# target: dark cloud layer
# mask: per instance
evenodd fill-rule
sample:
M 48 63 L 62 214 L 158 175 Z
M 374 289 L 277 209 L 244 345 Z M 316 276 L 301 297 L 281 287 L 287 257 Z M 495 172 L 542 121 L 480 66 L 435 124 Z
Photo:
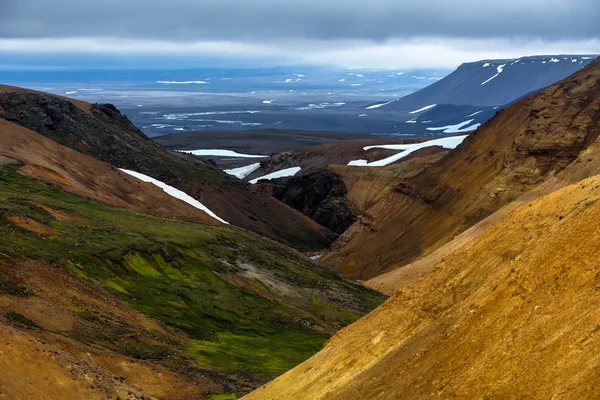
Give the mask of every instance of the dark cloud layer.
M 573 40 L 600 38 L 600 0 L 408 0 L 288 0 L 104 0 L 100 1 L 78 0 L 0 0 L 0 38 L 108 37 L 171 40 L 196 40 L 273 41 L 289 39 L 313 39 L 318 40 L 349 39 L 382 40 L 419 36 L 459 37 L 466 38 L 510 37 L 537 38 L 545 40 Z

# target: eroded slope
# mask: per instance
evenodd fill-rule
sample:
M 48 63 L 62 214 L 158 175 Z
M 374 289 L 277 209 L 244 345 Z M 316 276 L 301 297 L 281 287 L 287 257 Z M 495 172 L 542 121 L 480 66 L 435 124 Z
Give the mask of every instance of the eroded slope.
M 600 376 L 600 338 L 598 334 L 600 315 L 599 268 L 596 255 L 600 242 L 600 177 L 594 176 L 519 207 L 464 247 L 445 258 L 429 273 L 401 290 L 377 310 L 337 334 L 320 353 L 301 365 L 246 397 L 250 399 L 357 399 L 487 398 L 492 399 L 543 398 L 596 399 Z

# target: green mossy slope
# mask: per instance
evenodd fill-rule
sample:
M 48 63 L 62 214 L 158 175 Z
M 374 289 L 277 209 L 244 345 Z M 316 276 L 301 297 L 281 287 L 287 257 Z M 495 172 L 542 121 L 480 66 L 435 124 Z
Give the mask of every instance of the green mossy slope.
M 260 381 L 279 375 L 313 355 L 336 330 L 349 324 L 381 303 L 382 296 L 315 265 L 292 250 L 237 228 L 211 226 L 112 207 L 73 195 L 35 180 L 24 177 L 6 168 L 0 171 L 0 253 L 2 260 L 34 259 L 58 266 L 87 284 L 99 282 L 134 309 L 185 334 L 186 341 L 177 345 L 200 365 L 214 367 L 221 371 L 238 373 Z M 171 353 L 169 346 L 136 342 L 111 343 L 112 336 L 100 337 L 91 329 L 64 334 L 85 343 L 100 343 L 124 354 L 144 359 L 163 359 Z M 56 235 L 41 236 L 11 222 L 8 217 L 26 217 L 46 226 Z M 0 279 L 1 290 L 20 292 L 24 289 Z M 58 218 L 47 210 L 54 210 L 68 217 Z M 83 312 L 78 315 L 84 319 L 96 318 Z

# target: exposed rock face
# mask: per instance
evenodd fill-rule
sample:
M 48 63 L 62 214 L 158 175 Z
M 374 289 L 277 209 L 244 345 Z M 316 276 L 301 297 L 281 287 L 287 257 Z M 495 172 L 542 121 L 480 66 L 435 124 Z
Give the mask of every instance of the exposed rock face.
M 61 144 L 120 168 L 130 169 L 150 176 L 177 188 L 197 199 L 228 222 L 302 250 L 313 250 L 325 247 L 330 243 L 332 233 L 301 214 L 219 170 L 213 165 L 191 155 L 169 151 L 148 138 L 111 104 L 89 104 L 47 94 L 16 88 L 0 86 L 0 117 L 48 137 Z
M 299 176 L 275 180 L 267 185 L 272 185 L 272 195 L 277 199 L 296 209 L 333 232 L 341 234 L 356 220 L 356 216 L 350 205 L 347 196 L 347 189 L 341 176 L 327 169 L 321 169 L 314 172 Z

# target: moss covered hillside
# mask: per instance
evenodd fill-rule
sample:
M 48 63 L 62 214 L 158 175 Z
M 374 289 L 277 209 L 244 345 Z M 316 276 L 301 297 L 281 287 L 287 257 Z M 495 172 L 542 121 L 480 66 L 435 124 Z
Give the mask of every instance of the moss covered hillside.
M 50 316 L 22 315 L 16 311 L 0 307 L 6 322 L 21 326 L 25 320 L 35 329 L 89 346 L 136 359 L 152 360 L 178 372 L 192 373 L 197 368 L 215 381 L 231 379 L 231 374 L 248 380 L 250 387 L 281 374 L 318 352 L 333 333 L 356 320 L 382 302 L 383 296 L 316 265 L 297 252 L 238 228 L 203 225 L 193 222 L 117 208 L 77 196 L 19 174 L 14 166 L 0 166 L 0 294 L 14 297 L 45 296 L 46 289 L 32 286 L 18 271 L 21 266 L 31 263 L 67 274 L 89 290 L 114 298 L 152 322 L 128 321 L 119 317 L 102 303 L 102 295 L 94 302 L 73 300 L 62 305 L 75 320 L 66 328 L 51 328 Z

